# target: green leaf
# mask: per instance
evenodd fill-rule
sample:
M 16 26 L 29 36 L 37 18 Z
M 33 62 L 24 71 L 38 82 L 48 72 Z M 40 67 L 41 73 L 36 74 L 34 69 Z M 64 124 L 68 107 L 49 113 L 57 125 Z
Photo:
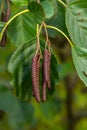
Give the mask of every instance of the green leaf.
M 8 122 L 10 125 L 12 129 L 23 130 L 23 127 L 27 121 L 29 123 L 31 120 L 33 116 L 33 111 L 34 113 L 33 107 L 31 105 L 24 102 L 19 101 L 12 93 L 7 87 L 8 86 L 4 86 L 3 84 L 0 84 L 0 110 L 2 110 L 8 114 Z
M 49 1 L 51 0 L 48 1 L 54 6 L 54 11 L 55 11 L 53 16 L 49 19 L 46 20 L 48 21 L 46 21 L 48 25 L 51 25 L 56 27 L 63 31 L 67 36 L 68 34 L 68 33 L 65 23 L 65 10 L 64 6 L 63 6 L 57 1 L 55 0 L 51 1 L 53 0 Z M 49 35 L 49 36 L 54 38 L 58 35 L 60 34 L 62 36 L 60 33 L 54 30 L 50 29 L 48 29 Z M 64 1 L 66 0 L 62 0 Z
M 80 47 L 87 48 L 87 1 L 85 0 L 80 0 L 78 1 L 77 1 L 69 3 L 66 9 L 66 22 L 67 28 L 69 32 L 71 38 L 73 42 L 74 43 L 80 46 Z
M 11 0 L 14 4 L 22 6 L 21 5 L 23 6 L 28 4 L 27 0 Z
M 54 8 L 52 4 L 50 4 L 52 3 L 48 1 L 50 0 L 44 0 L 46 1 L 42 1 L 41 4 L 44 10 L 46 18 L 49 18 L 53 16 L 54 12 Z
M 26 59 L 27 60 L 28 55 L 30 59 L 30 57 L 31 57 L 35 50 L 36 40 L 34 39 L 32 40 L 30 40 L 23 44 L 19 47 L 17 48 L 15 52 L 12 56 L 9 62 L 9 64 L 8 69 L 10 73 L 14 74 L 17 68 L 16 67 L 21 65 L 19 64 L 24 64 L 22 63 L 27 61 L 23 61 Z M 14 61 L 14 65 L 13 63 Z
M 75 0 L 66 0 L 67 3 L 74 1 L 77 1 Z
M 23 44 L 19 47 L 18 48 L 15 52 L 11 58 L 9 62 L 8 68 L 9 72 L 13 75 L 12 76 L 11 84 L 15 87 L 16 91 L 16 95 L 25 100 L 29 100 L 31 98 L 32 94 L 32 86 L 31 71 L 31 67 L 32 57 L 34 56 L 36 48 L 36 39 L 34 39 L 32 40 L 27 42 Z M 52 51 L 51 67 L 51 83 L 52 89 L 48 91 L 47 90 L 47 95 L 48 99 L 52 94 L 53 96 L 53 94 L 55 90 L 55 83 L 58 82 L 59 79 L 58 74 L 58 64 L 56 59 Z M 41 45 L 42 51 L 43 53 L 45 42 L 41 41 Z M 41 77 L 40 79 L 42 80 L 42 68 L 41 70 L 40 77 Z M 42 81 L 40 81 L 40 85 L 41 83 Z M 42 89 L 42 85 L 41 88 L 39 89 Z
M 29 2 L 28 9 L 30 10 L 31 14 L 36 22 L 36 23 L 40 23 L 38 24 L 42 23 L 43 20 L 44 22 L 45 18 L 45 14 L 42 6 L 40 6 L 42 5 L 34 1 L 30 1 L 32 2 Z
M 16 94 L 17 96 L 25 98 L 25 100 L 28 100 L 28 95 L 30 99 L 30 96 L 31 98 L 32 92 L 31 85 L 29 88 L 29 84 L 31 84 L 31 60 L 34 54 L 35 50 L 36 41 L 35 39 L 30 41 L 29 41 L 24 44 L 23 44 L 18 48 L 17 49 L 11 58 L 9 63 L 8 68 L 9 71 L 12 75 L 12 79 L 11 83 L 16 89 Z M 14 61 L 14 65 L 13 63 Z
M 31 38 L 35 37 L 36 33 L 36 23 L 32 17 L 30 13 L 25 13 L 27 14 L 23 14 L 14 19 L 13 22 L 9 25 L 8 30 L 8 36 L 12 43 L 16 46 L 18 46 L 23 43 L 27 41 L 28 40 L 33 39 Z
M 86 86 L 87 86 L 87 49 L 79 47 L 79 46 L 74 45 L 72 48 L 72 55 L 74 64 L 76 69 L 79 76 Z
M 0 33 L 3 28 L 5 24 L 4 22 L 0 22 Z

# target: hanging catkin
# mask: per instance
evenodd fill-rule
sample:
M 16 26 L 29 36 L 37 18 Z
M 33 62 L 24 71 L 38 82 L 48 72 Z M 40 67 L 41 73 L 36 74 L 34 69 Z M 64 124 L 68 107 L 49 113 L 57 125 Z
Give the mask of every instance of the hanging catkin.
M 50 76 L 50 66 L 51 56 L 51 52 L 50 54 L 49 50 L 45 49 L 44 51 L 43 62 L 42 67 L 43 75 L 42 74 L 43 78 L 42 93 L 42 97 L 43 101 L 46 101 L 46 88 L 47 86 L 50 90 L 51 89 Z
M 48 50 L 46 48 L 44 51 L 43 64 L 43 73 L 44 79 L 47 83 L 48 79 Z
M 33 93 L 38 103 L 39 101 L 40 103 L 40 95 L 39 82 L 39 72 L 40 64 L 39 60 L 40 62 L 39 55 L 37 54 L 33 57 L 32 62 L 32 81 L 33 89 Z
M 48 65 L 48 75 L 47 86 L 50 90 L 51 89 L 51 85 L 50 78 L 50 69 L 51 57 L 51 52 L 48 51 L 48 63 L 47 61 Z
M 10 16 L 10 0 L 6 0 L 7 7 L 5 11 L 4 10 L 4 14 L 2 11 L 1 15 L 1 19 L 3 22 L 7 22 Z
M 44 79 L 48 88 L 51 89 L 50 80 L 50 66 L 51 56 L 51 52 L 50 54 L 49 50 L 45 49 L 44 52 L 43 65 L 43 71 Z
M 46 99 L 46 86 L 45 75 L 44 77 L 45 73 L 44 68 L 44 63 L 43 61 L 42 68 L 42 101 L 44 101 L 45 103 Z
M 42 99 L 45 103 L 46 99 L 46 82 L 44 80 L 42 88 Z

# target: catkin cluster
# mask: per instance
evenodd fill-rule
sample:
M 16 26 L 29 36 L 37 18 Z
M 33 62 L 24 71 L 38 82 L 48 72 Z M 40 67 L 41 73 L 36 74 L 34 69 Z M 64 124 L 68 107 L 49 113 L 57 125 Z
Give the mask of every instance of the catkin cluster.
M 48 49 L 44 49 L 43 61 L 42 66 L 42 77 L 43 81 L 42 82 L 42 99 L 40 96 L 40 84 L 39 86 L 40 82 L 39 80 L 40 70 L 40 55 L 38 53 L 35 55 L 34 56 L 32 59 L 32 88 L 33 86 L 32 91 L 33 95 L 38 103 L 42 100 L 41 99 L 44 101 L 46 101 L 46 87 L 48 87 L 48 89 L 51 89 L 50 76 L 50 65 L 51 57 L 51 53 Z

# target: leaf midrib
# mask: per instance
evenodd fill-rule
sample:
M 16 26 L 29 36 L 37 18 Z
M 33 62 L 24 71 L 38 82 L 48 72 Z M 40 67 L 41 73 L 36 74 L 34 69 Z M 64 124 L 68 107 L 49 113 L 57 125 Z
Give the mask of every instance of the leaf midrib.
M 71 10 L 68 8 L 67 9 L 69 12 L 69 14 L 70 12 L 74 20 L 74 22 L 76 22 L 79 27 L 79 29 L 84 31 L 85 30 L 83 26 L 78 22 L 80 21 L 77 21 Z M 86 7 L 86 9 L 87 9 L 87 8 Z

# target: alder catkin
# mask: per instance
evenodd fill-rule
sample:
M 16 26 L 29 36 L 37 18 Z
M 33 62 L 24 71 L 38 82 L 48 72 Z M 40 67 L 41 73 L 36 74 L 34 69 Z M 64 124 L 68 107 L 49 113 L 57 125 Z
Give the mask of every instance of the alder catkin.
M 50 69 L 51 57 L 51 52 L 48 51 L 48 75 L 47 86 L 50 90 L 51 89 L 51 85 L 50 78 Z
M 5 1 L 7 2 L 7 8 L 4 14 L 2 11 L 1 16 L 1 21 L 3 22 L 7 22 L 10 16 L 10 0 Z M 6 35 L 6 31 L 8 30 L 5 30 L 3 34 L 2 41 L 1 39 L 0 46 L 4 47 L 6 44 L 7 36 Z
M 37 68 L 37 75 L 36 73 L 37 77 L 37 83 L 39 96 L 40 98 L 40 90 L 39 86 L 40 80 L 40 55 L 38 55 Z
M 45 81 L 48 88 L 51 89 L 50 78 L 50 66 L 51 56 L 51 52 L 50 54 L 49 50 L 45 49 L 44 51 L 43 64 L 43 76 Z
M 46 87 L 45 74 L 44 67 L 44 63 L 43 61 L 42 68 L 42 101 L 44 101 L 45 103 L 46 99 Z
M 6 20 L 7 22 L 10 16 L 10 0 L 7 0 L 8 8 L 7 6 L 6 15 Z
M 39 67 L 40 69 L 39 65 L 40 67 L 39 59 L 39 55 L 38 54 L 34 56 L 32 60 L 32 81 L 33 89 L 33 93 L 38 103 L 39 101 L 40 103 L 40 95 L 39 82 Z
M 4 14 L 2 11 L 1 15 L 1 19 L 3 22 L 7 22 L 10 16 L 10 0 L 6 0 L 7 6 L 7 7 Z
M 37 86 L 39 86 L 39 80 L 40 68 L 40 62 L 39 55 L 37 55 L 37 59 L 36 72 L 36 76 L 37 80 L 36 78 L 37 82 Z M 34 89 L 33 87 L 32 93 L 33 97 L 35 97 L 34 90 Z
M 45 49 L 44 52 L 43 60 L 42 69 L 42 74 L 43 72 L 42 77 L 43 82 L 42 85 L 42 99 L 45 103 L 46 99 L 46 88 L 47 86 L 50 90 L 51 89 L 50 76 L 50 69 L 51 55 L 50 51 L 47 49 Z M 32 89 L 33 93 L 32 91 L 34 97 L 36 98 L 37 102 L 40 102 L 40 93 L 39 82 L 40 68 L 40 55 L 38 53 L 33 57 L 32 62 L 32 79 L 33 91 Z
M 44 51 L 43 64 L 43 73 L 44 79 L 47 83 L 48 79 L 48 50 L 46 48 Z
M 46 88 L 47 86 L 50 90 L 51 89 L 50 76 L 50 68 L 51 56 L 51 52 L 50 54 L 49 50 L 45 49 L 44 52 L 43 61 L 42 68 L 43 76 L 42 74 L 43 78 L 42 76 L 43 80 L 42 91 L 42 100 L 45 101 L 46 101 Z
M 6 33 L 6 29 L 3 34 L 2 40 L 0 42 L 0 46 L 5 47 L 7 38 Z
M 45 103 L 46 99 L 46 82 L 44 80 L 42 88 L 42 99 Z

